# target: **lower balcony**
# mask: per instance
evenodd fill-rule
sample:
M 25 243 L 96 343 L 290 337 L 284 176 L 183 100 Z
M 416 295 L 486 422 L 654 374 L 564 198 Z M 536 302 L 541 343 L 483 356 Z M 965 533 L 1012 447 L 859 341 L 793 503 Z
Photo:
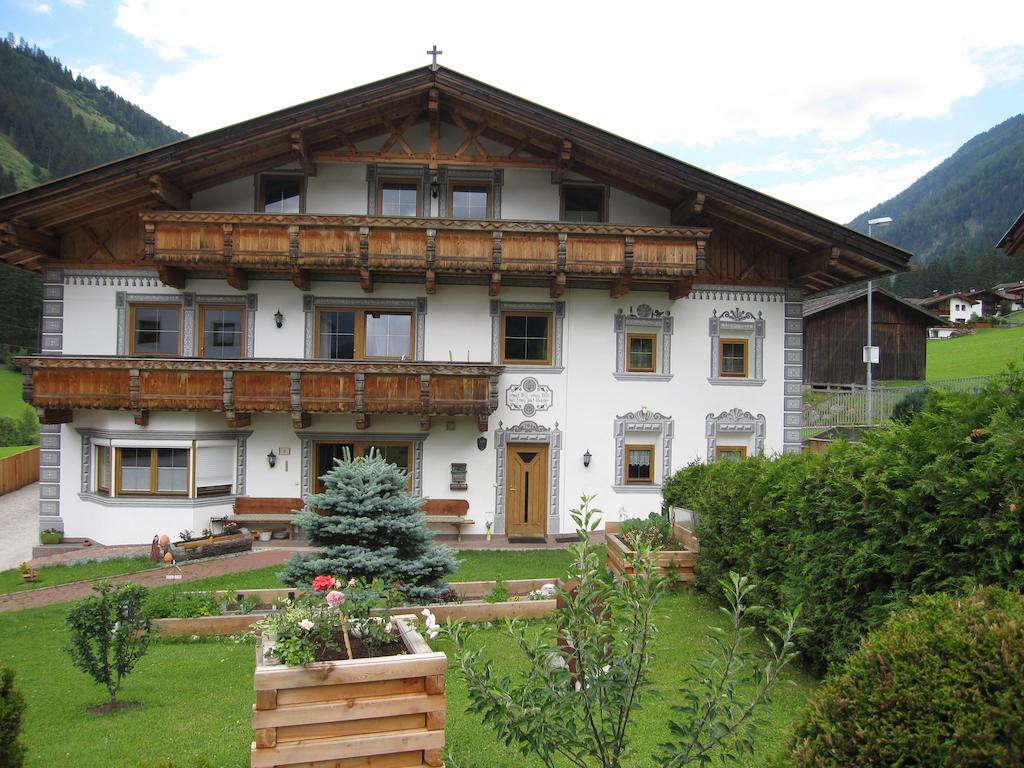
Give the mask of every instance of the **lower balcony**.
M 74 409 L 120 410 L 133 412 L 136 424 L 146 425 L 150 411 L 224 412 L 230 427 L 248 426 L 252 413 L 289 413 L 296 429 L 309 426 L 312 414 L 355 414 L 357 429 L 368 429 L 372 415 L 418 415 L 422 431 L 430 430 L 432 416 L 476 415 L 481 432 L 487 430 L 488 417 L 498 406 L 498 378 L 504 368 L 492 364 L 413 362 L 357 362 L 263 359 L 228 360 L 64 356 L 18 358 L 24 372 L 24 399 L 36 407 L 44 424 L 71 422 Z

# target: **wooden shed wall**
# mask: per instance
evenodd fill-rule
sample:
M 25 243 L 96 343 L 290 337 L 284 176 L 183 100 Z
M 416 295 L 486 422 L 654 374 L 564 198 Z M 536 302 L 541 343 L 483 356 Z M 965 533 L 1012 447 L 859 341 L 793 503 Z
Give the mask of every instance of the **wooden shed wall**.
M 805 382 L 811 384 L 866 384 L 866 377 L 861 348 L 866 344 L 866 299 L 838 305 L 806 318 L 804 335 L 805 351 Z M 880 347 L 880 363 L 874 367 L 874 380 L 923 380 L 925 376 L 928 318 L 879 293 L 873 298 L 873 342 Z

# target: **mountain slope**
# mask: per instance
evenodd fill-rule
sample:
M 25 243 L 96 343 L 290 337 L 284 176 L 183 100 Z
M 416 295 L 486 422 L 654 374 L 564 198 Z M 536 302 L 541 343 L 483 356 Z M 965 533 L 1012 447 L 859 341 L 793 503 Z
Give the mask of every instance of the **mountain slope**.
M 1022 262 L 1003 256 L 993 245 L 1024 208 L 1024 115 L 1017 115 L 968 141 L 951 156 L 898 195 L 862 214 L 849 223 L 851 227 L 866 233 L 868 218 L 891 216 L 894 223 L 876 235 L 915 254 L 919 270 L 896 277 L 894 289 L 904 296 L 925 295 L 933 290 L 945 291 L 990 286 L 1003 280 L 1018 279 L 1024 272 Z
M 106 88 L 80 77 L 75 78 L 60 62 L 22 40 L 16 44 L 13 34 L 0 41 L 0 194 L 8 194 L 83 169 L 185 137 Z M 4 308 L 0 326 L 0 365 L 11 354 L 21 350 L 36 351 L 42 283 L 37 275 L 0 263 L 0 307 Z

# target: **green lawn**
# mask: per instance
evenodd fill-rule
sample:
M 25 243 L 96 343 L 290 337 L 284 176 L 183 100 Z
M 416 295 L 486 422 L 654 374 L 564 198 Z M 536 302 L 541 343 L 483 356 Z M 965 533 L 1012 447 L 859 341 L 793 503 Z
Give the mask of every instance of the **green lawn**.
M 148 569 L 154 567 L 148 556 L 116 558 L 97 562 L 90 562 L 71 565 L 56 565 L 37 568 L 38 580 L 27 584 L 16 569 L 0 571 L 0 594 L 25 591 L 74 582 L 106 577 Z
M 251 729 L 253 651 L 250 645 L 208 638 L 196 642 L 156 641 L 128 680 L 120 698 L 143 702 L 141 707 L 108 715 L 90 715 L 85 708 L 103 701 L 102 689 L 72 667 L 64 651 L 66 604 L 0 615 L 0 663 L 16 669 L 18 685 L 28 700 L 24 738 L 29 749 L 28 768 L 54 765 L 192 768 L 248 766 Z M 656 652 L 649 692 L 635 718 L 635 741 L 638 755 L 650 754 L 665 735 L 664 724 L 690 673 L 689 662 L 696 650 L 706 647 L 705 627 L 724 621 L 718 610 L 699 594 L 675 593 L 668 596 L 658 610 Z M 447 741 L 451 755 L 450 768 L 507 768 L 539 765 L 500 745 L 477 717 L 465 714 L 466 690 L 455 674 L 449 676 L 447 690 L 449 698 Z M 564 552 L 473 552 L 461 554 L 465 562 L 457 578 L 522 578 L 562 575 L 569 555 Z M 760 736 L 758 757 L 745 765 L 764 766 L 784 745 L 807 696 L 816 680 L 796 672 L 774 698 L 768 725 Z M 277 585 L 274 568 L 190 583 L 188 587 L 233 588 Z M 498 670 L 511 669 L 517 658 L 502 630 L 487 627 L 478 634 Z M 652 760 L 628 760 L 626 765 L 653 765 Z M 438 641 L 438 649 L 450 650 Z
M 16 417 L 28 406 L 22 398 L 23 384 L 23 377 L 21 373 L 5 367 L 0 366 L 0 416 Z
M 4 458 L 35 447 L 37 446 L 7 446 L 5 447 L 0 447 L 0 458 Z
M 977 376 L 1001 373 L 1011 361 L 1019 367 L 1024 366 L 1024 326 L 1020 327 L 979 329 L 974 335 L 942 340 L 928 340 L 927 345 L 927 380 L 933 381 L 970 376 Z

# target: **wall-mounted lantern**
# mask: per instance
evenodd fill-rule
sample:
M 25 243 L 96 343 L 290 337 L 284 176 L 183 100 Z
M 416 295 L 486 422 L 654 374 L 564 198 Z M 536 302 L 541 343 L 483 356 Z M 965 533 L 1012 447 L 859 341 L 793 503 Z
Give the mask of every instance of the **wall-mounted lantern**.
M 439 196 L 439 189 L 440 187 L 438 177 L 435 173 L 430 179 L 430 185 L 431 197 L 436 200 Z
M 591 462 L 592 456 L 588 449 L 583 455 L 583 463 L 584 467 L 589 467 Z
M 267 455 L 267 461 L 270 468 L 274 468 L 276 464 L 277 459 L 277 455 L 271 450 Z
M 275 313 L 274 316 L 275 323 L 277 328 L 281 328 L 283 324 L 284 317 L 279 308 Z
M 487 438 L 484 436 L 479 436 L 477 439 L 477 446 L 480 451 L 484 451 L 487 446 Z

